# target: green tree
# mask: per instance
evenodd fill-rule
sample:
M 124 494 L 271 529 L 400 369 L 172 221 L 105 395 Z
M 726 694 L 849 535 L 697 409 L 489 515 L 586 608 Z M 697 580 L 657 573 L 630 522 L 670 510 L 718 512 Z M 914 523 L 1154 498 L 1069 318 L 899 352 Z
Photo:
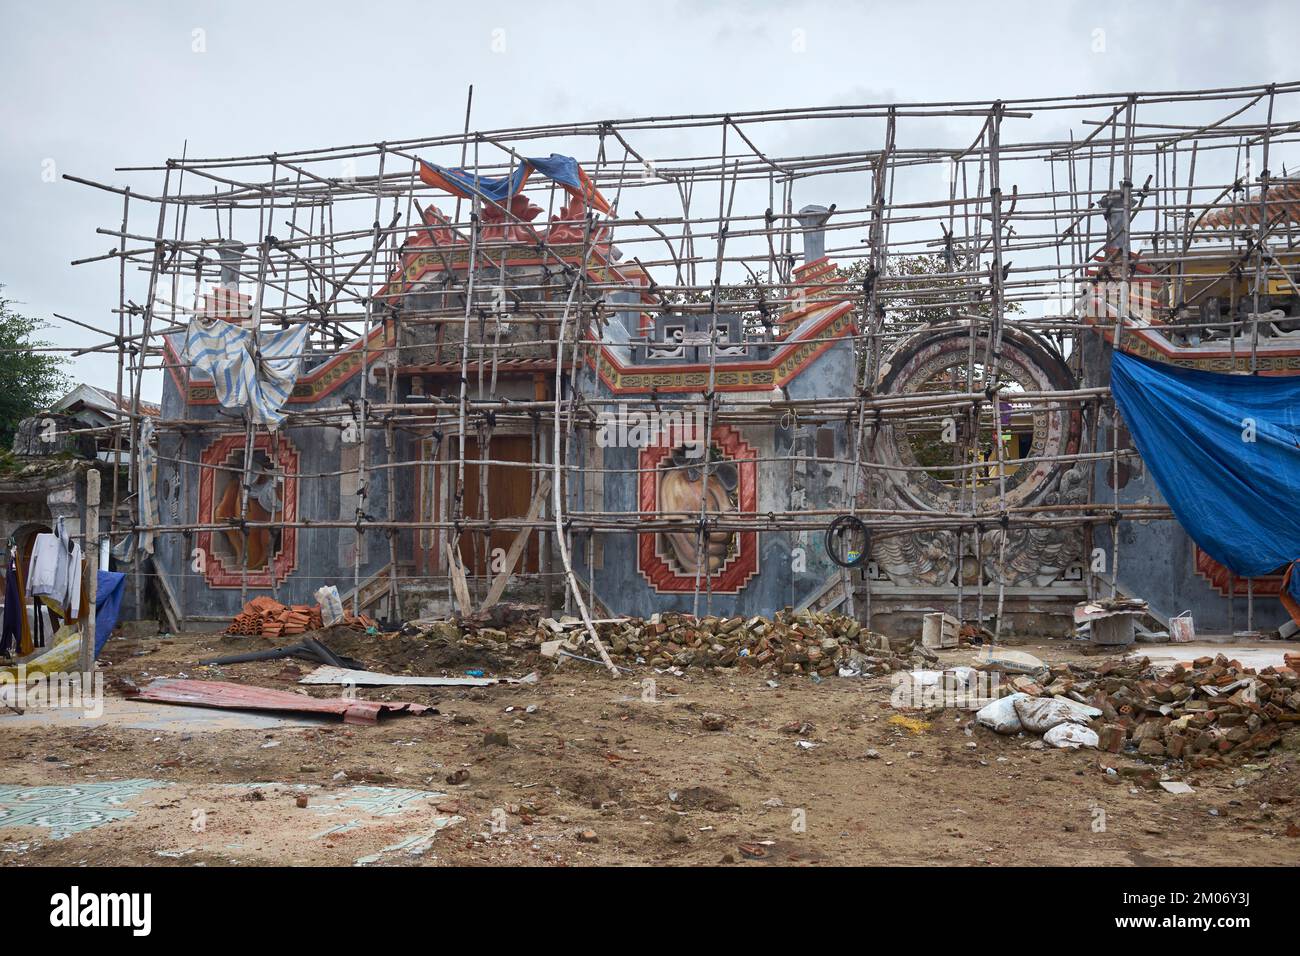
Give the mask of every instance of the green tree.
M 975 277 L 955 275 L 964 266 L 950 267 L 940 253 L 890 257 L 887 262 L 885 277 L 879 281 L 880 300 L 885 312 L 882 330 L 889 335 L 962 319 L 956 313 L 992 316 L 987 272 Z M 982 411 L 979 432 L 972 441 L 969 437 L 954 443 L 942 436 L 942 421 L 923 418 L 904 426 L 918 464 L 937 468 L 931 475 L 941 481 L 955 481 L 955 473 L 940 467 L 963 463 L 963 456 L 978 455 L 981 460 L 991 460 L 996 454 L 996 431 L 992 422 L 993 406 L 987 406 Z M 937 392 L 962 391 L 967 388 L 965 364 L 939 371 L 919 388 Z M 838 266 L 835 273 L 860 292 L 871 265 L 862 258 L 846 266 Z M 983 363 L 976 361 L 971 389 L 980 390 L 985 385 Z M 1023 306 L 1017 301 L 1004 301 L 1004 315 L 1023 313 Z M 860 329 L 867 328 L 860 303 L 855 310 Z M 859 341 L 859 362 L 866 360 L 866 345 Z
M 49 325 L 41 320 L 25 316 L 11 308 L 11 300 L 3 296 L 3 286 L 0 286 L 0 450 L 9 450 L 20 420 L 47 407 L 70 388 L 70 382 L 63 372 L 67 359 L 54 353 L 35 351 L 51 344 L 35 336 Z
M 890 257 L 886 266 L 886 275 L 880 282 L 881 301 L 886 311 L 885 328 L 895 330 L 951 321 L 953 303 L 959 312 L 989 316 L 992 312 L 988 297 L 988 273 L 976 277 L 955 275 L 949 268 L 941 254 L 919 254 Z M 864 278 L 869 274 L 871 264 L 865 259 L 859 259 L 846 266 L 836 266 L 836 275 L 847 280 L 849 285 L 861 292 Z M 1023 312 L 1020 302 L 1004 301 L 1004 315 Z M 921 283 L 908 281 L 921 276 Z

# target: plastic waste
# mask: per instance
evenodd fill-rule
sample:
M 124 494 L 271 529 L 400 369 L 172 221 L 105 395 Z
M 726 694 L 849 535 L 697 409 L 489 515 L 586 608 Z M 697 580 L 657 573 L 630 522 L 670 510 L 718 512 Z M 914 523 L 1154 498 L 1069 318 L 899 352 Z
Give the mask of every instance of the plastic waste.
M 1169 635 L 1172 643 L 1190 643 L 1194 641 L 1195 635 L 1194 621 L 1190 610 L 1186 610 L 1169 619 Z
M 1055 695 L 1053 699 L 1062 703 L 1074 710 L 1077 713 L 1087 718 L 1096 718 L 1102 716 L 1103 711 L 1098 708 L 1073 700 L 1062 695 Z
M 322 621 L 323 626 L 328 627 L 338 623 L 343 619 L 344 612 L 340 595 L 337 586 L 331 585 L 319 588 L 315 593 L 316 600 L 321 609 Z
M 975 662 L 979 665 L 997 665 L 1010 673 L 1034 674 L 1046 670 L 1046 666 L 1042 660 L 1030 654 L 993 645 L 984 645 L 976 655 Z

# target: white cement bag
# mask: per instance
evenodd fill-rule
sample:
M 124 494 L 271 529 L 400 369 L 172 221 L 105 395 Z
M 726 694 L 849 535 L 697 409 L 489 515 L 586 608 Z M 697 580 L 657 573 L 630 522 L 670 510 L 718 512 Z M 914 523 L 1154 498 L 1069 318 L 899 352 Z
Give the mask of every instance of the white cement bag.
M 1077 749 L 1081 747 L 1096 748 L 1099 743 L 1098 735 L 1093 731 L 1078 724 L 1068 722 L 1059 724 L 1047 731 L 1042 738 L 1045 743 L 1058 748 L 1064 748 Z
M 1027 694 L 1019 692 L 988 703 L 976 713 L 976 719 L 979 724 L 989 728 L 1000 734 L 1011 735 L 1023 730 L 1022 725 L 1016 710 L 1016 701 L 1029 698 Z
M 1037 734 L 1043 734 L 1060 724 L 1068 722 L 1086 724 L 1088 718 L 1063 702 L 1054 699 L 1026 697 L 1015 702 L 1015 710 L 1024 729 Z
M 315 597 L 321 610 L 323 627 L 328 627 L 342 620 L 344 613 L 341 598 L 338 591 L 337 586 L 331 585 L 322 587 L 315 592 Z
M 1062 695 L 1055 695 L 1053 699 L 1064 704 L 1082 716 L 1089 719 L 1097 718 L 1103 716 L 1103 711 L 1098 708 L 1073 700 Z

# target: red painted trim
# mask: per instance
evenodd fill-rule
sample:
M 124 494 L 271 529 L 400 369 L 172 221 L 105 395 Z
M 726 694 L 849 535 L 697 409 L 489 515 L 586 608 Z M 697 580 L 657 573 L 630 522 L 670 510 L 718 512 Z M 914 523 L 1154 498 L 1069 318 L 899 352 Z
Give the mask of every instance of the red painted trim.
M 712 440 L 728 459 L 739 459 L 738 514 L 757 514 L 757 453 L 732 426 L 718 426 L 713 429 Z M 656 542 L 659 532 L 643 532 L 638 537 L 638 570 L 654 590 L 661 593 L 694 592 L 696 575 L 682 575 L 669 566 L 656 552 Z M 711 576 L 711 588 L 714 593 L 738 594 L 759 571 L 758 533 L 753 531 L 737 532 L 737 546 L 735 558 Z M 639 457 L 639 499 L 641 512 L 658 511 L 658 480 L 660 463 L 678 443 L 676 435 L 669 435 L 665 442 L 642 450 Z
M 282 528 L 281 546 L 268 567 L 259 571 L 249 571 L 247 578 L 249 587 L 265 589 L 279 586 L 297 567 L 297 528 Z M 282 521 L 289 522 L 297 521 L 299 453 L 286 436 L 274 436 L 275 460 L 284 470 Z M 204 575 L 211 588 L 237 588 L 242 586 L 243 573 L 241 568 L 227 569 L 212 546 L 213 531 L 199 531 L 196 536 L 196 544 L 208 556 Z M 221 465 L 234 450 L 244 450 L 245 434 L 233 433 L 216 439 L 201 452 L 200 461 L 207 465 Z M 198 516 L 201 524 L 214 524 L 215 497 L 214 492 L 216 470 L 203 467 L 200 475 Z M 254 437 L 254 450 L 263 450 L 271 457 L 273 435 L 260 434 Z
M 1195 571 L 1201 577 L 1216 591 L 1222 596 L 1227 597 L 1232 596 L 1243 597 L 1247 595 L 1247 578 L 1239 576 L 1234 577 L 1230 571 L 1193 543 Z M 1284 576 L 1280 574 L 1260 575 L 1253 579 L 1253 595 L 1277 597 L 1282 593 Z

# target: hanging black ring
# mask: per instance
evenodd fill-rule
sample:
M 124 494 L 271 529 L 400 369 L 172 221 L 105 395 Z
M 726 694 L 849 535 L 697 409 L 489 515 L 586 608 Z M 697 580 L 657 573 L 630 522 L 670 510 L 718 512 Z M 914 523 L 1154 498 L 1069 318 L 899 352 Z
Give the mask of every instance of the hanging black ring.
M 852 568 L 859 566 L 866 560 L 870 550 L 870 531 L 864 522 L 853 515 L 840 515 L 828 526 L 824 540 L 825 551 L 832 561 L 841 567 Z M 847 532 L 862 535 L 863 546 L 860 551 L 850 553 L 846 556 L 840 554 L 837 544 Z

